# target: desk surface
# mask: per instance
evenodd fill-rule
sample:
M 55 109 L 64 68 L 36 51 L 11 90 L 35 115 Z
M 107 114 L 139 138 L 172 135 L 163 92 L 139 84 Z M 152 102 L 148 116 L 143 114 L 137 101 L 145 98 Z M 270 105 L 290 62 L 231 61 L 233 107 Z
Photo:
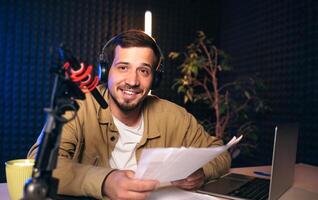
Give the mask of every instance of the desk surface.
M 5 183 L 0 183 L 0 199 L 3 200 L 10 200 L 7 188 L 7 184 Z
M 296 164 L 295 167 L 295 178 L 294 182 L 293 187 L 296 191 L 287 192 L 289 194 L 285 194 L 282 198 L 279 199 L 290 199 L 290 196 L 294 196 L 297 195 L 293 192 L 297 191 L 298 192 L 307 191 L 311 193 L 311 197 L 310 195 L 308 199 L 318 199 L 318 193 L 317 189 L 318 181 L 318 167 L 305 164 Z M 254 171 L 270 172 L 270 166 L 259 166 L 257 167 L 249 167 L 237 168 L 233 168 L 229 171 L 233 172 L 248 175 L 255 176 Z M 5 183 L 0 183 L 0 199 L 3 200 L 10 200 L 7 188 L 7 184 Z

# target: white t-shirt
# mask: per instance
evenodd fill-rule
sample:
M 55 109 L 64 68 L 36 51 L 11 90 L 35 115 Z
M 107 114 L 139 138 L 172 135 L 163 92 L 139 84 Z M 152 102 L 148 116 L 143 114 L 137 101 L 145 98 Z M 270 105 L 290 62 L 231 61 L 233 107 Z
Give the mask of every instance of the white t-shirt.
M 113 116 L 113 119 L 116 126 L 119 132 L 119 138 L 112 153 L 109 161 L 112 168 L 118 169 L 122 170 L 127 169 L 135 171 L 137 168 L 137 163 L 135 153 L 137 144 L 139 143 L 142 137 L 144 129 L 144 123 L 143 114 L 137 126 L 134 127 L 130 127 L 126 125 Z

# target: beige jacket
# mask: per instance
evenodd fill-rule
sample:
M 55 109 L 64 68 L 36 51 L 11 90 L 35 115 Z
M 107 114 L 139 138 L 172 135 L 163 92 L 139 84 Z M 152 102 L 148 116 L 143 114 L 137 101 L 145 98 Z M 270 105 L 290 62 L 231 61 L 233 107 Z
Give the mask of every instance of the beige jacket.
M 59 179 L 58 193 L 63 194 L 79 196 L 91 196 L 99 199 L 103 198 L 101 190 L 104 179 L 112 170 L 109 165 L 109 159 L 119 137 L 119 133 L 113 121 L 110 109 L 101 109 L 99 105 L 91 95 L 87 94 L 85 100 L 77 101 L 80 107 L 74 120 L 69 122 L 63 126 L 59 152 L 58 165 L 54 171 L 53 176 Z M 166 100 L 160 99 L 155 96 L 149 96 L 144 100 L 143 111 L 145 127 L 143 136 L 140 143 L 137 147 L 136 152 L 137 162 L 141 154 L 143 148 L 164 147 L 205 147 L 218 146 L 224 144 L 221 140 L 215 137 L 208 135 L 194 117 L 183 108 Z M 227 172 L 230 167 L 231 159 L 227 152 L 222 154 L 203 167 L 206 177 L 217 177 Z M 28 157 L 34 157 L 38 147 L 38 142 L 29 150 Z M 71 118 L 74 112 L 67 112 L 64 117 Z M 107 95 L 105 88 L 99 87 L 101 93 Z

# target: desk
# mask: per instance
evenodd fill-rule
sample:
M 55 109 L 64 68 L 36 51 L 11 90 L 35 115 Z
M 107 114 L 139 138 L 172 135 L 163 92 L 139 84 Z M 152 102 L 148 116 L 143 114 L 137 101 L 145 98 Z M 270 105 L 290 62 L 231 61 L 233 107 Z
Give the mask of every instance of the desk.
M 7 188 L 7 184 L 5 183 L 0 183 L 0 199 L 3 200 L 10 200 L 10 199 Z
M 300 163 L 295 165 L 295 178 L 293 186 L 294 192 L 290 191 L 286 192 L 280 199 L 281 200 L 286 200 L 291 198 L 289 197 L 294 197 L 294 199 L 297 199 L 295 195 L 301 194 L 302 191 L 307 191 L 311 193 L 311 195 L 308 199 L 318 199 L 318 193 L 317 189 L 318 181 L 318 167 Z M 270 172 L 270 166 L 260 166 L 256 167 L 249 167 L 237 168 L 233 168 L 229 171 L 233 172 L 248 175 L 255 176 L 254 171 L 257 171 Z M 7 189 L 7 184 L 5 183 L 0 183 L 0 199 L 3 200 L 10 200 L 9 195 Z M 301 198 L 297 198 L 299 199 L 306 200 L 306 199 Z M 297 194 L 294 193 L 296 190 Z

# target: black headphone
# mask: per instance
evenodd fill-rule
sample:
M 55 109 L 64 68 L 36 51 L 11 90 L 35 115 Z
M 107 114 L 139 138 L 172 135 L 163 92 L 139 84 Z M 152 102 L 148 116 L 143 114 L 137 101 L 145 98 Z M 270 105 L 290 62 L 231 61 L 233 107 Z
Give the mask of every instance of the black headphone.
M 98 70 L 99 82 L 103 84 L 103 83 L 107 83 L 108 79 L 108 73 L 112 63 L 111 63 L 105 55 L 105 51 L 110 45 L 112 43 L 120 37 L 127 32 L 123 32 L 113 37 L 108 41 L 106 43 L 103 47 L 100 54 L 99 55 L 99 61 Z M 153 81 L 151 87 L 152 90 L 157 88 L 162 78 L 162 75 L 164 71 L 164 57 L 162 52 L 160 48 L 154 38 L 153 38 L 142 31 L 136 30 L 132 30 L 144 34 L 148 37 L 153 41 L 159 53 L 159 58 L 158 64 L 155 69 L 154 72 Z

